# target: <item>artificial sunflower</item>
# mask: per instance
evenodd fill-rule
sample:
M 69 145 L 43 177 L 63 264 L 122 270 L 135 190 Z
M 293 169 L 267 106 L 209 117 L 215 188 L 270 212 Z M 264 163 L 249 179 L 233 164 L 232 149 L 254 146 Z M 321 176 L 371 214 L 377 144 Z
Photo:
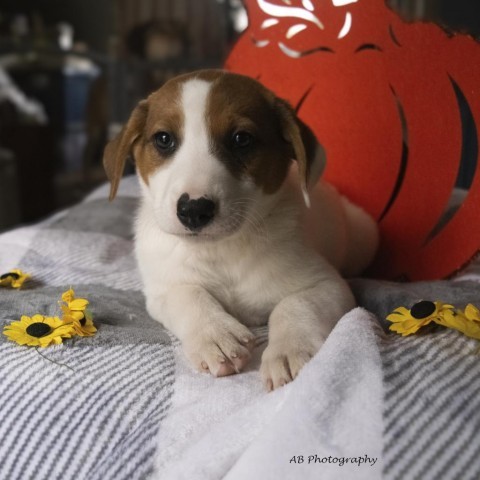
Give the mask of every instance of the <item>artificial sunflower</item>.
M 73 324 L 67 324 L 57 317 L 48 317 L 36 314 L 32 317 L 22 316 L 20 321 L 15 321 L 4 327 L 3 333 L 11 340 L 21 345 L 45 347 L 51 344 L 61 344 L 64 338 L 69 338 L 75 334 Z
M 4 274 L 0 275 L 0 286 L 5 287 L 17 288 L 21 288 L 24 282 L 30 278 L 30 275 L 25 273 L 18 269 L 14 269 Z
M 399 307 L 386 317 L 388 321 L 393 323 L 389 328 L 393 331 L 405 336 L 415 333 L 421 328 L 433 322 L 440 323 L 438 320 L 444 318 L 445 314 L 449 312 L 454 312 L 454 306 L 440 302 L 435 302 L 424 300 L 414 304 L 410 310 L 404 307 Z
M 472 338 L 479 339 L 480 341 L 480 317 L 478 308 L 471 304 L 468 304 L 464 311 L 458 310 L 445 312 L 445 314 L 435 321 L 436 323 L 459 331 L 465 335 Z
M 89 304 L 88 300 L 81 298 L 75 298 L 75 294 L 74 290 L 70 288 L 70 289 L 62 294 L 62 302 L 59 302 L 63 311 L 62 320 L 67 323 L 72 323 L 75 333 L 80 336 L 92 336 L 97 330 L 93 323 L 93 319 L 91 313 L 87 308 Z

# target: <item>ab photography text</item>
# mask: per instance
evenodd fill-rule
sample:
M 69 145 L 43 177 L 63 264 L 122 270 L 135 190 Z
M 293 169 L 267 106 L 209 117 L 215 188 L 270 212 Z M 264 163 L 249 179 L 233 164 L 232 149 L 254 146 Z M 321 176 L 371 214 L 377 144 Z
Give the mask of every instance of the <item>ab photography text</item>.
M 320 456 L 316 454 L 311 455 L 297 455 L 290 458 L 289 463 L 294 464 L 335 464 L 341 467 L 345 465 L 368 466 L 372 467 L 377 463 L 378 458 L 374 457 L 370 457 L 366 454 L 361 456 L 353 457 Z

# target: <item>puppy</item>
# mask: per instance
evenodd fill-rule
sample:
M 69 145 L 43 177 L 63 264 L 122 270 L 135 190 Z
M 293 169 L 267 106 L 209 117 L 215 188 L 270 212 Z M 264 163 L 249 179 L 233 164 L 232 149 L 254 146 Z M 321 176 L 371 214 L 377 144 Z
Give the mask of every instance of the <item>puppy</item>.
M 268 391 L 295 379 L 302 366 L 318 351 L 339 318 L 356 305 L 353 296 L 339 272 L 349 275 L 359 274 L 373 258 L 378 240 L 376 224 L 366 213 L 343 198 L 330 186 L 317 181 L 324 165 L 324 152 L 312 133 L 297 117 L 289 105 L 251 78 L 215 70 L 205 70 L 174 78 L 137 106 L 119 136 L 106 146 L 104 163 L 111 185 L 110 200 L 115 197 L 127 158 L 134 158 L 142 192 L 142 200 L 136 223 L 136 255 L 143 280 L 148 312 L 181 340 L 185 354 L 197 369 L 220 377 L 241 371 L 248 363 L 255 339 L 248 327 L 269 324 L 269 342 L 262 356 L 261 375 Z

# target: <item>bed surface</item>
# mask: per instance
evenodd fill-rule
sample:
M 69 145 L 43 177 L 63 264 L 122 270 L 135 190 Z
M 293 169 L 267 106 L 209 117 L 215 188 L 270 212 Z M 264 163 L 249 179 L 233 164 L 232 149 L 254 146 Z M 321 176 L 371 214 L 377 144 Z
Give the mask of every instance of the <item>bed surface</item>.
M 133 251 L 132 223 L 138 200 L 138 186 L 134 176 L 123 180 L 116 201 L 108 202 L 108 186 L 101 187 L 81 203 L 43 222 L 0 235 L 0 272 L 19 267 L 34 277 L 21 291 L 0 289 L 0 328 L 23 315 L 58 314 L 57 299 L 71 285 L 79 296 L 89 298 L 98 334 L 89 338 L 74 337 L 60 345 L 41 350 L 43 357 L 33 348 L 21 347 L 0 336 L 0 478 L 17 479 L 230 479 L 258 478 L 393 479 L 480 479 L 480 343 L 451 330 L 403 338 L 386 332 L 385 315 L 397 307 L 423 299 L 441 300 L 463 307 L 470 302 L 480 306 L 480 273 L 477 262 L 452 281 L 405 284 L 359 279 L 350 281 L 360 307 L 343 316 L 323 347 L 294 382 L 270 394 L 264 393 L 257 368 L 268 336 L 266 327 L 256 328 L 257 345 L 252 363 L 243 374 L 217 379 L 193 371 L 185 362 L 178 341 L 146 313 Z

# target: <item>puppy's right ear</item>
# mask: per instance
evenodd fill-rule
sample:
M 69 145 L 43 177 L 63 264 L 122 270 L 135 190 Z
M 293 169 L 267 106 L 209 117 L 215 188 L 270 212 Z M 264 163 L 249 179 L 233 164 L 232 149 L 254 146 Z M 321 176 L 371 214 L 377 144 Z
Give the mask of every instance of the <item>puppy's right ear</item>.
M 113 200 L 115 198 L 118 188 L 125 166 L 126 160 L 133 156 L 133 147 L 135 143 L 140 136 L 144 128 L 148 110 L 148 104 L 147 100 L 143 100 L 137 106 L 132 113 L 127 123 L 122 129 L 118 136 L 108 143 L 104 151 L 103 162 L 106 173 L 111 185 L 109 200 Z

